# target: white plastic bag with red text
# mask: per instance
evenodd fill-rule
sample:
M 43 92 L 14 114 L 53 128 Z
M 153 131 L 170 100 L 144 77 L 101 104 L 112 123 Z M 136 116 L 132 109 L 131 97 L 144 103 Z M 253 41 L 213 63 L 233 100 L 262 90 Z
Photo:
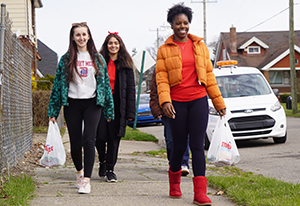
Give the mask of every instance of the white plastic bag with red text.
M 230 166 L 235 163 L 238 163 L 240 160 L 240 156 L 234 139 L 231 132 L 230 127 L 225 117 L 222 117 L 222 119 L 218 119 L 215 129 L 213 133 L 211 142 L 207 154 L 207 161 L 211 163 L 215 164 L 220 167 L 225 166 Z
M 51 167 L 55 166 L 64 165 L 66 158 L 66 156 L 59 128 L 56 122 L 54 123 L 51 121 L 49 121 L 49 125 L 48 130 L 45 147 L 44 148 L 44 153 L 41 159 L 40 160 L 40 164 L 44 166 Z

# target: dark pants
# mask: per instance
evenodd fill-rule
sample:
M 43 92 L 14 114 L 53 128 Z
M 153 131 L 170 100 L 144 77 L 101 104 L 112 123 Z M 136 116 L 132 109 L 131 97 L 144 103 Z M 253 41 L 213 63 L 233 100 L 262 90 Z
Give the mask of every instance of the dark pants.
M 163 116 L 161 119 L 164 125 L 164 135 L 166 144 L 167 156 L 167 157 L 170 162 L 170 159 L 173 143 L 171 132 L 169 124 L 169 121 L 167 116 Z M 183 157 L 182 166 L 187 166 L 189 169 L 189 147 L 187 144 L 186 152 L 185 152 Z
M 119 118 L 110 122 L 107 122 L 103 116 L 102 114 L 98 128 L 96 140 L 96 148 L 98 152 L 99 158 L 100 163 L 104 163 L 106 160 L 106 169 L 114 171 L 114 167 L 117 161 L 119 146 L 121 137 L 117 136 L 120 127 L 119 124 Z
M 102 109 L 100 106 L 96 105 L 96 98 L 88 99 L 68 99 L 69 106 L 64 106 L 64 115 L 66 122 L 69 134 L 71 149 L 71 155 L 75 166 L 77 171 L 82 170 L 82 146 L 84 149 L 84 177 L 90 178 L 92 173 L 95 157 L 95 143 L 96 133 L 100 118 Z M 82 130 L 82 125 L 84 122 L 84 130 Z
M 205 176 L 205 168 L 206 166 L 204 150 L 204 141 L 208 120 L 208 107 L 207 96 L 193 101 L 186 102 L 182 102 L 172 101 L 174 107 L 176 112 L 176 117 L 173 119 L 169 118 L 169 122 L 171 130 L 173 141 L 173 148 L 171 153 L 170 164 L 172 172 L 178 172 L 181 168 L 181 163 L 185 152 L 187 147 L 187 141 L 189 137 L 189 142 L 190 148 L 192 155 L 192 165 L 194 176 Z

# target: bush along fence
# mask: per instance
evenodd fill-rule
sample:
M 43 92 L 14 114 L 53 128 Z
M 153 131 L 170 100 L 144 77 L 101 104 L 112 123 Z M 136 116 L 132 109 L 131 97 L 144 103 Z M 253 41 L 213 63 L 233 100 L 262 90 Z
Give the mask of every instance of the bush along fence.
M 19 39 L 11 31 L 12 22 L 9 18 L 5 4 L 1 4 L 1 14 L 0 37 L 0 108 L 0 173 L 1 177 L 9 178 L 9 170 L 16 165 L 19 160 L 23 158 L 24 152 L 29 150 L 32 144 L 32 111 L 31 107 L 32 103 L 31 82 L 31 69 L 32 55 L 29 49 L 23 46 Z

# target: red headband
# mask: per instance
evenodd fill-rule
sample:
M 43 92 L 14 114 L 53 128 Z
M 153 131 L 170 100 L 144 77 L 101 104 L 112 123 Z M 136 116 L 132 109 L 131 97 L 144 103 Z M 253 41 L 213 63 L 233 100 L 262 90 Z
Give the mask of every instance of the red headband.
M 121 39 L 121 38 L 118 34 L 118 32 L 112 32 L 108 31 L 109 35 L 108 33 L 108 36 L 112 35 L 116 35 L 117 36 Z

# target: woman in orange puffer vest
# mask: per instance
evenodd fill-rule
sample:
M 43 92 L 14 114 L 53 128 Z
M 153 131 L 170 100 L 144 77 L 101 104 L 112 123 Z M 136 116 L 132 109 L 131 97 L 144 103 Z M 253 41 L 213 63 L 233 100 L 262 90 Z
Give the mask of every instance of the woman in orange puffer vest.
M 190 148 L 192 153 L 192 167 L 194 176 L 193 180 L 194 186 L 194 204 L 201 205 L 211 205 L 211 201 L 206 194 L 207 181 L 205 177 L 205 168 L 204 139 L 208 121 L 208 110 L 207 93 L 212 100 L 214 106 L 222 118 L 226 113 L 226 107 L 216 82 L 215 76 L 212 72 L 213 69 L 208 50 L 202 39 L 194 35 L 188 34 L 189 28 L 192 18 L 192 10 L 182 3 L 178 3 L 169 9 L 167 20 L 171 25 L 174 34 L 168 38 L 165 42 L 159 49 L 157 53 L 156 75 L 157 87 L 160 105 L 168 118 L 173 140 L 173 148 L 171 153 L 169 173 L 170 197 L 176 198 L 180 198 L 182 195 L 180 188 L 181 163 L 187 144 L 187 137 L 189 137 Z

